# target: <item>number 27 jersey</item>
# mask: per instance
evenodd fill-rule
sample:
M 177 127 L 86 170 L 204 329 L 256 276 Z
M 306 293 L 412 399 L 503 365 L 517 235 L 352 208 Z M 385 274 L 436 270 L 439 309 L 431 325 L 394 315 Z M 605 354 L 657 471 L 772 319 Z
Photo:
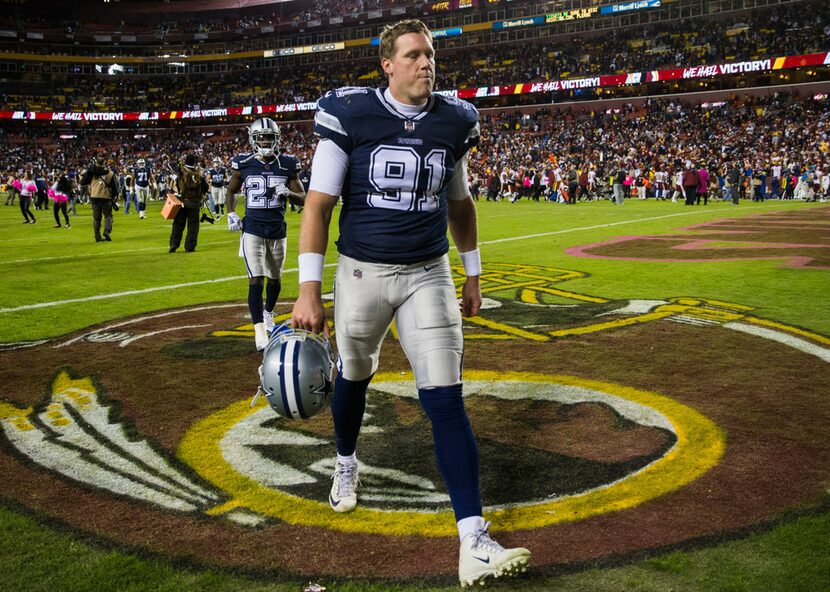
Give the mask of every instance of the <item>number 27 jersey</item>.
M 378 263 L 409 264 L 434 258 L 446 253 L 449 247 L 447 236 L 447 190 L 457 164 L 471 147 L 477 144 L 479 135 L 478 114 L 474 107 L 458 99 L 433 94 L 419 115 L 407 117 L 385 98 L 383 89 L 343 88 L 328 93 L 319 100 L 314 125 L 314 132 L 323 139 L 332 141 L 348 155 L 348 169 L 342 189 L 343 206 L 340 213 L 337 246 L 340 253 L 357 260 Z
M 276 189 L 283 185 L 287 186 L 290 181 L 297 178 L 298 160 L 292 155 L 280 154 L 268 162 L 261 161 L 249 152 L 235 157 L 231 164 L 233 170 L 238 170 L 242 181 L 241 191 L 246 199 L 245 216 L 243 220 L 243 232 L 269 239 L 286 238 L 285 201 L 276 194 Z

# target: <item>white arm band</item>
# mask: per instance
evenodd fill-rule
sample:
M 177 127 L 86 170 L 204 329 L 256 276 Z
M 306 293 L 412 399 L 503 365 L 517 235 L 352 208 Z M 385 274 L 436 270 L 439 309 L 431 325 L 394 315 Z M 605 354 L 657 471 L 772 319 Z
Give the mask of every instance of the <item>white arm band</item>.
M 480 252 L 478 248 L 464 253 L 460 253 L 460 257 L 466 274 L 468 276 L 480 276 L 482 270 Z
M 322 254 L 310 252 L 300 254 L 298 258 L 299 282 L 300 284 L 313 281 L 322 282 L 323 271 L 325 258 Z

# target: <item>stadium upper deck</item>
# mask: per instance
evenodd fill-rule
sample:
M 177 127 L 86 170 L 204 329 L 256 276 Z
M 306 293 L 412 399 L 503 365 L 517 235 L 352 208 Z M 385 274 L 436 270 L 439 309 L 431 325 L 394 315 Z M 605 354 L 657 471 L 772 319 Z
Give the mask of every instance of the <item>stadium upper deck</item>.
M 482 107 L 694 91 L 828 80 L 827 55 L 829 22 L 822 0 L 790 2 L 775 0 L 685 0 L 601 5 L 589 0 L 566 3 L 475 3 L 465 11 L 458 2 L 446 2 L 446 11 L 436 17 L 431 4 L 417 5 L 437 34 L 439 88 L 472 100 Z M 0 104 L 6 118 L 54 121 L 150 121 L 187 118 L 218 124 L 265 111 L 287 119 L 309 117 L 317 96 L 331 88 L 347 85 L 372 85 L 381 82 L 376 50 L 370 43 L 380 24 L 349 28 L 345 23 L 326 32 L 264 35 L 253 41 L 282 49 L 256 51 L 254 56 L 239 56 L 239 45 L 225 45 L 225 54 L 200 54 L 188 49 L 201 44 L 167 45 L 159 57 L 154 46 L 118 47 L 130 56 L 55 55 L 64 45 L 44 39 L 27 44 L 41 54 L 0 53 L 0 75 L 5 76 Z M 111 43 L 102 42 L 102 47 L 77 46 L 74 51 L 103 53 Z M 289 45 L 334 38 L 346 39 L 315 46 Z M 402 7 L 380 9 L 382 22 Z M 498 16 L 512 16 L 506 20 L 485 20 Z M 759 4 L 772 7 L 748 11 Z M 564 7 L 559 12 L 535 13 Z M 602 15 L 604 7 L 616 13 Z M 462 26 L 437 29 L 446 24 Z

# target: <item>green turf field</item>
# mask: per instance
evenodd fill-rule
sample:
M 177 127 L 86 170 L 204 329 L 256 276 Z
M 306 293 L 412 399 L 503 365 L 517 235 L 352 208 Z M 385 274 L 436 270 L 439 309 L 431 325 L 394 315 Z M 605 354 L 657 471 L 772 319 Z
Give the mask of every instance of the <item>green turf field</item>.
M 29 341 L 62 335 L 95 324 L 145 312 L 212 302 L 245 301 L 247 292 L 244 264 L 237 255 L 238 235 L 229 232 L 224 218 L 213 226 L 203 224 L 196 253 L 167 253 L 171 224 L 159 217 L 160 203 L 149 204 L 148 219 L 116 212 L 112 243 L 94 243 L 90 207 L 80 205 L 71 229 L 53 228 L 52 213 L 35 211 L 39 223 L 24 226 L 18 207 L 0 207 L 0 343 Z M 693 208 L 662 202 L 629 200 L 620 208 L 605 202 L 567 206 L 544 203 L 478 203 L 482 263 L 525 263 L 577 270 L 588 275 L 568 283 L 566 289 L 610 299 L 657 299 L 675 296 L 706 298 L 752 306 L 756 315 L 830 336 L 830 276 L 828 270 L 785 268 L 780 260 L 674 263 L 577 258 L 566 254 L 565 249 L 624 235 L 662 234 L 702 222 L 767 212 L 819 208 L 827 205 L 779 202 L 730 204 L 718 203 Z M 572 573 L 542 577 L 537 575 L 493 588 L 524 590 L 830 591 L 830 498 L 823 505 L 722 543 L 701 541 L 692 548 L 651 557 L 621 560 L 618 565 L 578 565 Z M 301 591 L 306 582 L 271 583 L 222 572 L 184 567 L 158 557 L 138 557 L 82 538 L 55 525 L 45 525 L 12 504 L 0 509 L 0 590 L 98 591 L 103 590 L 260 590 Z M 289 241 L 281 301 L 296 296 L 296 247 L 301 215 L 288 213 Z M 328 591 L 449 589 L 406 584 L 322 581 Z M 336 257 L 330 244 L 325 289 L 330 289 Z

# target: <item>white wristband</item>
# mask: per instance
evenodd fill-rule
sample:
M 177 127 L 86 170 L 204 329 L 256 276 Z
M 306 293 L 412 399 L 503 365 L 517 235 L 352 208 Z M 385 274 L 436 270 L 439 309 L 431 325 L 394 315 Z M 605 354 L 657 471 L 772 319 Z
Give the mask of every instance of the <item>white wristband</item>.
M 464 253 L 460 253 L 460 257 L 465 271 L 466 276 L 480 276 L 482 270 L 480 252 L 478 248 Z
M 300 284 L 311 281 L 322 282 L 323 271 L 325 258 L 322 254 L 310 252 L 300 254 L 298 258 L 299 282 Z

